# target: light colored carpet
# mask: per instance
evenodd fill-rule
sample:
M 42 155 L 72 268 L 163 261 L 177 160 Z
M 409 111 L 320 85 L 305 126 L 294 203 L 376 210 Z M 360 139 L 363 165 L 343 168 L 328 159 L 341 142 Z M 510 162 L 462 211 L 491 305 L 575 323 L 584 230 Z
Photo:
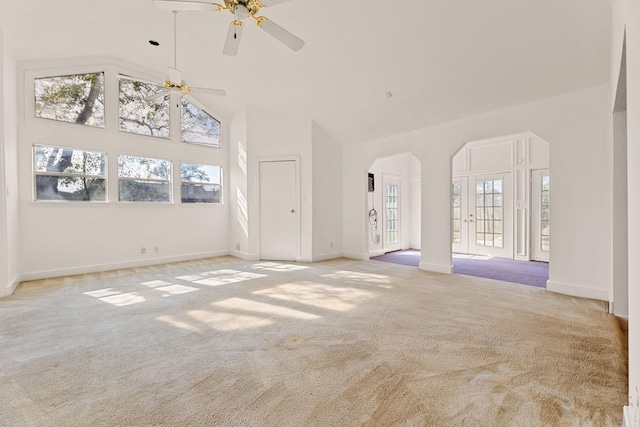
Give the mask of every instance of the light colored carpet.
M 413 268 L 372 261 L 337 260 L 311 264 L 252 262 L 223 257 L 205 260 L 23 283 L 14 295 L 0 300 L 0 424 L 8 426 L 150 426 L 154 425 L 241 426 L 619 426 L 627 389 L 627 347 L 618 323 L 601 302 L 553 294 L 542 289 L 470 277 L 429 273 Z

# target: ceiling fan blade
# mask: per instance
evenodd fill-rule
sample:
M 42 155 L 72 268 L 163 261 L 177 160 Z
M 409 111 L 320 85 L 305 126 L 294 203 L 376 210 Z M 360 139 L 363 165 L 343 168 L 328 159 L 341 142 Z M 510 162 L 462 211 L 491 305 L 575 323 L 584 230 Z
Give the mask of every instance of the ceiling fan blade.
M 243 26 L 235 23 L 241 21 L 233 21 L 230 26 L 228 30 L 223 50 L 223 54 L 230 56 L 235 56 L 238 52 L 243 29 Z
M 182 82 L 181 71 L 175 68 L 169 67 L 168 68 L 168 77 L 169 81 L 174 83 L 181 84 Z
M 199 93 L 207 95 L 221 96 L 223 97 L 227 95 L 226 91 L 221 89 L 202 88 L 198 87 L 191 87 L 192 91 L 195 93 Z
M 263 17 L 258 21 L 258 25 L 266 32 L 290 48 L 295 51 L 299 50 L 304 46 L 305 42 L 280 26 L 272 21 Z
M 152 102 L 156 100 L 169 94 L 169 91 L 165 90 L 148 96 L 143 99 L 147 102 Z
M 174 11 L 204 11 L 215 10 L 215 8 L 211 2 L 184 1 L 176 0 L 153 0 L 153 5 L 161 9 L 164 9 Z

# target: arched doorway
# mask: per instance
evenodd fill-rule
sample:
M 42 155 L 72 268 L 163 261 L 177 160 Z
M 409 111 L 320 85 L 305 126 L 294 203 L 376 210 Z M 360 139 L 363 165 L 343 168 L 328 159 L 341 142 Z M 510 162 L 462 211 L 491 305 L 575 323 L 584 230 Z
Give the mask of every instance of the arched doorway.
M 369 256 L 373 257 L 396 251 L 410 249 L 420 249 L 421 237 L 421 211 L 420 207 L 421 181 L 421 168 L 419 160 L 409 152 L 376 159 L 368 170 L 369 176 L 369 185 L 367 189 L 368 231 L 368 244 Z
M 548 264 L 530 264 L 530 260 L 548 263 L 551 244 L 550 221 L 550 201 L 551 183 L 549 169 L 549 144 L 530 132 L 520 134 L 468 142 L 452 157 L 452 259 L 455 273 L 467 274 L 544 287 L 548 278 Z

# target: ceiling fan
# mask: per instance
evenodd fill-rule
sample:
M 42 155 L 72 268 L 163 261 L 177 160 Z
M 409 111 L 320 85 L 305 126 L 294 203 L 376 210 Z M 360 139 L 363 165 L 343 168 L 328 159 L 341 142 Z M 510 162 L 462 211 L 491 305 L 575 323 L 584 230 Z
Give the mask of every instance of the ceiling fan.
M 303 47 L 305 42 L 277 24 L 263 16 L 256 16 L 261 9 L 283 3 L 290 0 L 223 0 L 224 5 L 216 3 L 186 0 L 153 0 L 154 5 L 159 8 L 171 10 L 190 11 L 207 11 L 213 8 L 217 11 L 229 11 L 236 17 L 231 23 L 227 35 L 223 51 L 224 54 L 232 56 L 237 54 L 244 25 L 243 19 L 250 17 L 254 19 L 259 27 L 282 43 L 291 49 L 297 51 Z
M 146 102 L 151 102 L 163 97 L 173 92 L 177 92 L 181 97 L 189 96 L 192 92 L 220 96 L 226 96 L 226 92 L 221 89 L 216 89 L 197 87 L 189 87 L 182 79 L 181 71 L 177 69 L 177 41 L 176 20 L 178 11 L 173 9 L 174 17 L 173 23 L 174 25 L 174 38 L 173 42 L 174 52 L 174 62 L 173 67 L 168 67 L 168 76 L 166 80 L 160 83 L 145 81 L 138 79 L 134 79 L 142 82 L 163 87 L 166 89 L 143 98 Z M 119 75 L 119 78 L 132 79 L 132 77 L 124 75 Z

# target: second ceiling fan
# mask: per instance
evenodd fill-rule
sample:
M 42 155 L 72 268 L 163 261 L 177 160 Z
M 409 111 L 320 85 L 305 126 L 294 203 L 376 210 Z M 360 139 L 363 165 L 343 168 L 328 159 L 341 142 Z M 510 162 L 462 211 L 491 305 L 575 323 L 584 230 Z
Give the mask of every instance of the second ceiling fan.
M 223 0 L 224 5 L 216 3 L 185 0 L 153 0 L 154 5 L 159 8 L 175 11 L 207 11 L 213 9 L 217 11 L 229 11 L 234 15 L 235 19 L 231 22 L 224 45 L 223 54 L 232 56 L 238 53 L 241 38 L 244 25 L 243 20 L 248 17 L 253 18 L 258 26 L 266 32 L 291 49 L 297 51 L 303 47 L 305 42 L 277 24 L 263 16 L 257 16 L 260 10 L 264 8 L 288 1 L 289 0 Z

